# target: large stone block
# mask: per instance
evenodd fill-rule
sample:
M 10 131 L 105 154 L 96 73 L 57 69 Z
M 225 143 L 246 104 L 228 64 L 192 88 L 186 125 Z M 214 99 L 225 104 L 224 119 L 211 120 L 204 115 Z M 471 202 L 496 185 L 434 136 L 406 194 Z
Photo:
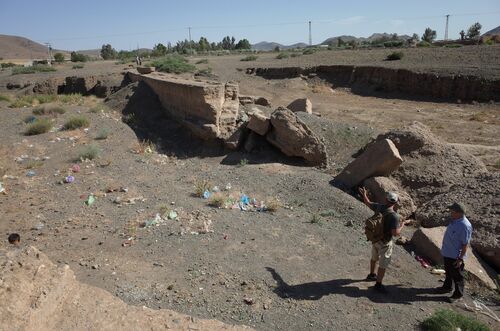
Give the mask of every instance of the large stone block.
M 434 228 L 421 228 L 416 231 L 410 241 L 415 245 L 417 253 L 431 259 L 434 264 L 443 264 L 443 258 L 440 251 L 444 234 L 446 227 L 436 227 Z M 485 264 L 477 254 L 470 247 L 469 249 L 464 263 L 466 270 L 483 284 L 489 288 L 496 289 L 496 285 L 491 276 L 490 275 L 494 276 L 495 272 Z
M 304 158 L 309 163 L 313 165 L 319 165 L 324 166 L 328 164 L 327 154 L 325 145 L 313 131 L 290 110 L 285 108 L 280 107 L 271 114 L 271 122 L 272 128 L 266 136 L 267 140 L 273 145 L 279 148 L 285 155 Z
M 295 100 L 287 106 L 287 108 L 294 112 L 305 112 L 311 114 L 312 114 L 312 105 L 311 101 L 307 98 L 300 98 Z
M 387 176 L 397 169 L 402 162 L 402 159 L 397 149 L 392 141 L 388 139 L 384 139 L 370 144 L 363 153 L 350 163 L 340 174 L 336 176 L 334 181 L 340 186 L 347 188 L 351 188 L 362 183 L 363 180 L 370 177 L 381 176 Z
M 128 72 L 128 78 L 133 82 L 138 81 L 142 81 L 148 85 L 157 95 L 162 105 L 169 114 L 191 129 L 196 136 L 200 132 L 203 138 L 212 137 L 212 135 L 207 135 L 204 128 L 208 125 L 215 127 L 215 134 L 213 138 L 219 138 L 226 139 L 230 137 L 236 129 L 236 121 L 238 117 L 240 104 L 238 96 L 239 93 L 238 84 L 229 82 L 225 84 L 217 81 L 209 81 L 186 79 L 162 73 L 155 72 L 143 75 L 133 72 Z M 200 128 L 200 130 L 193 129 L 196 127 Z
M 266 135 L 269 130 L 270 126 L 270 118 L 269 118 L 263 114 L 260 110 L 256 110 L 254 111 L 249 116 L 249 121 L 247 127 L 251 130 L 263 136 Z
M 363 186 L 368 189 L 371 194 L 373 201 L 380 203 L 386 203 L 386 196 L 387 192 L 396 192 L 399 197 L 399 201 L 396 207 L 397 212 L 400 214 L 403 219 L 408 219 L 416 210 L 416 206 L 409 194 L 405 191 L 399 187 L 392 181 L 386 177 L 371 177 L 363 181 Z

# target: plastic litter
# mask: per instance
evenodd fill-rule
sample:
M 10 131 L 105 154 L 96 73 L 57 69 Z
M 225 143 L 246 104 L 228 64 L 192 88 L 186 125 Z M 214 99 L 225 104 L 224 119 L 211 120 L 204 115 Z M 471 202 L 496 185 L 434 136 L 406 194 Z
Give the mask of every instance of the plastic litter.
M 2 182 L 0 182 L 0 192 L 1 194 L 5 194 L 6 195 L 7 193 L 4 187 Z
M 214 186 L 212 190 L 214 192 L 220 192 L 220 188 L 218 186 Z
M 232 187 L 230 183 L 229 183 L 225 186 L 225 190 L 228 191 L 232 189 Z
M 74 182 L 75 179 L 74 176 L 70 176 L 72 175 L 65 177 L 64 180 L 65 183 L 70 183 Z
M 178 216 L 177 212 L 173 210 L 171 210 L 168 215 L 167 218 L 171 220 L 175 220 Z
M 207 189 L 205 192 L 204 190 L 203 197 L 204 199 L 208 199 L 210 196 L 211 195 L 209 191 Z
M 158 212 L 155 216 L 155 218 L 150 220 L 146 220 L 144 223 L 144 227 L 157 226 L 161 223 L 163 222 L 163 220 Z
M 39 231 L 43 229 L 44 228 L 44 224 L 41 222 L 40 222 L 36 224 L 34 228 Z
M 488 307 L 482 303 L 476 300 L 473 300 L 474 307 L 472 307 L 468 306 L 465 302 L 464 305 L 465 309 L 471 311 L 476 311 L 485 315 L 489 317 L 498 322 L 500 322 L 500 318 Z
M 31 170 L 27 172 L 26 175 L 28 177 L 34 177 L 36 175 L 35 171 Z
M 445 274 L 445 270 L 441 269 L 434 268 L 430 270 L 431 274 L 440 275 L 441 275 Z
M 74 164 L 71 168 L 71 170 L 75 173 L 77 173 L 81 170 L 79 165 L 78 164 Z
M 419 256 L 416 256 L 415 258 L 419 263 L 420 261 L 421 266 L 425 268 L 429 268 L 430 267 L 430 263 L 426 260 L 423 258 Z
M 85 204 L 88 206 L 91 206 L 95 201 L 95 196 L 91 194 L 92 195 L 89 195 L 86 201 L 85 200 Z
M 248 196 L 243 194 L 242 196 L 241 194 L 240 201 L 241 203 L 245 205 L 249 205 L 250 204 L 250 200 Z

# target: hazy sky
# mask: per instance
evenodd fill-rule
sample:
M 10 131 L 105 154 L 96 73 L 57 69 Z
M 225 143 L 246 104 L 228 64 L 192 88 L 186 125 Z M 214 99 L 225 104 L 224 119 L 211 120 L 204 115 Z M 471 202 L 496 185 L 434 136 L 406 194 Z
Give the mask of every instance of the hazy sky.
M 249 39 L 252 44 L 262 41 L 274 41 L 286 44 L 309 41 L 307 21 L 312 20 L 313 43 L 319 43 L 329 37 L 346 34 L 364 38 L 375 32 L 406 34 L 417 33 L 421 35 L 427 26 L 437 30 L 438 40 L 444 37 L 445 15 L 450 13 L 449 38 L 458 38 L 460 29 L 465 29 L 478 20 L 482 25 L 484 32 L 500 25 L 500 0 L 415 1 L 393 0 L 384 1 L 282 0 L 252 0 L 248 1 L 232 0 L 180 0 L 176 1 L 144 0 L 105 0 L 95 1 L 45 0 L 0 0 L 0 34 L 20 35 L 42 43 L 51 42 L 54 48 L 69 50 L 100 48 L 103 43 L 110 43 L 117 49 L 134 49 L 138 46 L 150 48 L 157 42 L 166 43 L 188 38 L 188 26 L 192 27 L 192 39 L 197 40 L 203 35 L 211 41 L 219 41 L 226 35 Z

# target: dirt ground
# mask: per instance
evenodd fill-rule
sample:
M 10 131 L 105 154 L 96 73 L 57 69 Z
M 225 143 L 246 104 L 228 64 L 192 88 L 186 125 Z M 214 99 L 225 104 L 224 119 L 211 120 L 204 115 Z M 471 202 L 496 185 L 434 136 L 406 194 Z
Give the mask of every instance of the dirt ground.
M 175 123 L 165 120 L 165 130 L 156 151 L 149 153 L 137 144 L 145 131 L 140 122 L 128 127 L 116 111 L 88 112 L 97 101 L 89 96 L 82 105 L 65 105 L 67 113 L 53 118 L 56 127 L 75 114 L 86 115 L 92 121 L 88 130 L 58 131 L 36 136 L 24 136 L 24 118 L 33 113 L 31 108 L 13 109 L 0 100 L 0 152 L 6 175 L 2 181 L 9 195 L 0 195 L 0 233 L 20 232 L 23 245 L 35 245 L 56 264 L 69 263 L 80 281 L 105 289 L 130 304 L 169 309 L 199 317 L 252 326 L 259 330 L 374 330 L 415 329 L 421 321 L 440 308 L 452 308 L 466 314 L 463 303 L 452 305 L 444 302 L 445 297 L 431 293 L 431 289 L 440 285 L 440 277 L 431 274 L 412 258 L 409 251 L 397 246 L 385 282 L 390 292 L 386 295 L 377 294 L 364 279 L 368 271 L 370 246 L 365 240 L 360 224 L 371 213 L 362 203 L 330 186 L 331 175 L 284 159 L 272 153 L 250 154 L 202 150 L 198 142 L 187 139 Z M 363 97 L 316 82 L 294 79 L 270 81 L 246 74 L 235 69 L 259 65 L 259 61 L 272 64 L 280 62 L 265 54 L 255 63 L 240 62 L 241 56 L 211 57 L 208 64 L 221 79 L 239 81 L 241 93 L 268 97 L 275 107 L 306 95 L 312 100 L 314 111 L 334 121 L 367 124 L 379 132 L 417 120 L 429 125 L 435 133 L 450 142 L 467 145 L 494 168 L 499 159 L 499 104 L 455 104 L 439 102 L 425 102 L 381 96 Z M 193 196 L 195 184 L 204 178 L 223 189 L 229 184 L 234 195 L 246 194 L 259 200 L 278 198 L 282 206 L 275 213 L 209 208 L 206 200 Z M 96 160 L 81 163 L 73 183 L 61 185 L 60 180 L 69 174 L 81 147 L 96 144 L 102 151 Z M 471 305 L 473 299 L 485 300 L 498 313 L 498 301 L 490 294 L 471 286 L 465 302 Z M 127 66 L 104 62 L 85 64 L 85 73 L 119 72 Z M 165 210 L 176 210 L 178 219 L 163 221 L 159 226 L 144 227 L 139 226 Z M 495 329 L 499 325 L 484 315 L 471 313 Z M 106 140 L 94 139 L 104 127 L 111 132 Z M 68 65 L 54 74 L 79 73 Z M 91 206 L 84 204 L 90 193 L 98 197 Z M 13 78 L 4 72 L 0 76 L 2 83 Z M 33 177 L 26 176 L 29 170 L 36 172 Z M 498 55 L 498 48 L 486 48 Z M 498 70 L 498 62 L 488 64 Z M 411 228 L 404 234 L 411 236 Z

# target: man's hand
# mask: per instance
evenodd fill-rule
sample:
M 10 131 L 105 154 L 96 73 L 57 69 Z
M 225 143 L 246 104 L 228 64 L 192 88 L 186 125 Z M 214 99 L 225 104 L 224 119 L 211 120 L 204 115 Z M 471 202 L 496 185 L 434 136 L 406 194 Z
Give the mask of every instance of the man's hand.
M 367 194 L 367 189 L 365 187 L 361 187 L 359 188 L 359 192 L 362 196 L 366 196 Z
M 463 260 L 459 258 L 457 258 L 454 264 L 454 265 L 456 268 L 460 268 L 463 262 Z

